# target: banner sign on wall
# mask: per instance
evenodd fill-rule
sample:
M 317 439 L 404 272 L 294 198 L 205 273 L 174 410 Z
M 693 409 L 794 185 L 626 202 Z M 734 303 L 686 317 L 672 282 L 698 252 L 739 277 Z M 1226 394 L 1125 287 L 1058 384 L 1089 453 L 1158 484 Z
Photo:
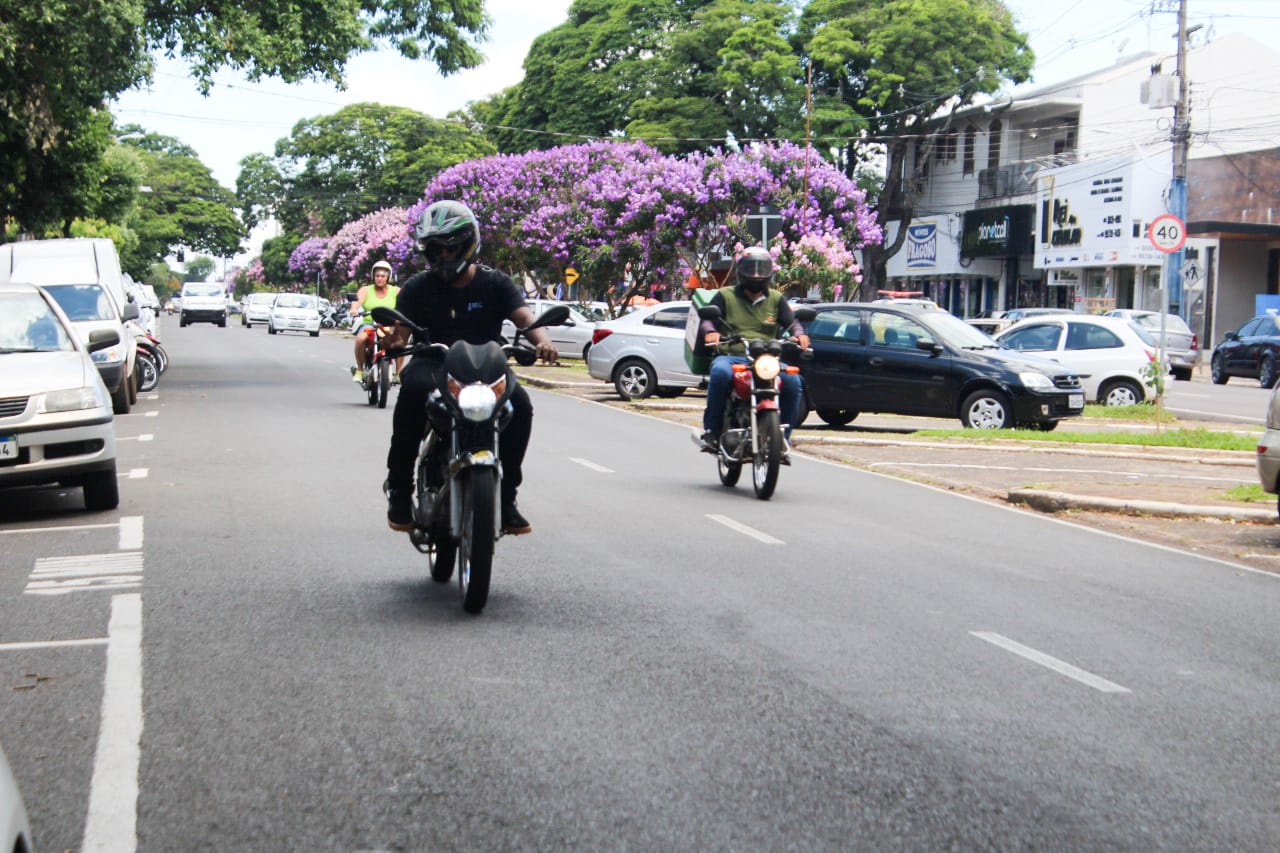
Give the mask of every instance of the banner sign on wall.
M 906 270 L 911 271 L 933 271 L 937 269 L 938 253 L 938 233 L 937 224 L 933 222 L 908 225 L 908 233 L 904 249 L 906 253 Z
M 1035 207 L 1028 205 L 1017 205 L 966 211 L 964 215 L 960 249 L 961 257 L 1005 257 L 1031 254 L 1033 245 L 1032 221 Z

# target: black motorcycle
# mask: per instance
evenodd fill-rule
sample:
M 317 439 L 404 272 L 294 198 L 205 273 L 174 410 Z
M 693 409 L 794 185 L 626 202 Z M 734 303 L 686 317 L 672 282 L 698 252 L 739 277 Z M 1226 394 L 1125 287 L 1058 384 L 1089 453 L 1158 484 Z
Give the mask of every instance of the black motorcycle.
M 524 331 L 518 331 L 512 343 L 502 346 L 492 341 L 478 346 L 461 341 L 448 346 L 430 343 L 426 331 L 392 308 L 379 307 L 372 309 L 373 320 L 381 325 L 401 324 L 414 331 L 415 343 L 387 351 L 388 358 L 410 355 L 427 359 L 435 373 L 436 387 L 427 403 L 429 431 L 423 438 L 416 461 L 411 540 L 419 551 L 426 554 L 432 579 L 443 584 L 451 579 L 456 564 L 463 609 L 478 614 L 487 601 L 495 542 L 502 534 L 500 519 L 501 467 L 498 457 L 499 434 L 510 421 L 513 411 L 510 401 L 517 380 L 508 363 L 509 356 L 525 367 L 537 361 L 534 349 L 520 342 Z M 549 308 L 529 329 L 560 324 L 570 315 L 566 306 Z

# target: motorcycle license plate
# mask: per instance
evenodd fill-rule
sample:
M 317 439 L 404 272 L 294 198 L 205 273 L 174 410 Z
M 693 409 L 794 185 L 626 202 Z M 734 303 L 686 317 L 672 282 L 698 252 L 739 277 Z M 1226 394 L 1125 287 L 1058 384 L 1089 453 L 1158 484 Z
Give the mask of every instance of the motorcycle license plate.
M 1070 394 L 1068 404 L 1070 409 L 1083 409 L 1084 405 L 1084 396 L 1081 392 L 1080 394 Z
M 10 460 L 19 458 L 19 447 L 16 438 L 11 436 L 4 436 L 0 438 L 0 460 Z

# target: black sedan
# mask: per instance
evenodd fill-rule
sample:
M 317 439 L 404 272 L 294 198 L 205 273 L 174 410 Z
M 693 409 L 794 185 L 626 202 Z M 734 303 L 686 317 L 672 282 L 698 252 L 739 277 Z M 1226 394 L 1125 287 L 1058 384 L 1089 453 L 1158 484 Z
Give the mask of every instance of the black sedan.
M 1280 377 L 1280 317 L 1272 313 L 1254 317 L 1235 331 L 1227 332 L 1224 339 L 1213 351 L 1211 358 L 1211 378 L 1215 384 L 1226 384 L 1231 376 L 1256 378 L 1264 388 L 1273 388 Z
M 990 338 L 945 310 L 925 310 L 881 304 L 828 303 L 811 306 L 818 314 L 807 326 L 814 357 L 801 361 L 808 407 L 829 424 L 842 427 L 863 412 L 958 418 L 964 426 L 987 429 L 1022 427 L 1052 430 L 1060 420 L 1081 415 L 1085 400 L 1079 376 L 1054 363 L 1001 348 Z

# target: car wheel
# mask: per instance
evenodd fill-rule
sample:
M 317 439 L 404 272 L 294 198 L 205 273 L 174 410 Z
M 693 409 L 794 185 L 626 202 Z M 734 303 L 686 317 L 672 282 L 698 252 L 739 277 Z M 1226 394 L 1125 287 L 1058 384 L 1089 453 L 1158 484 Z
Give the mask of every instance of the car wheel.
M 1269 354 L 1262 358 L 1259 371 L 1259 382 L 1263 388 L 1269 389 L 1275 386 L 1277 379 L 1275 360 L 1273 356 Z
M 964 401 L 961 408 L 961 422 L 966 428 L 983 429 L 1005 429 L 1013 426 L 1013 414 L 1012 407 L 1007 397 L 998 391 L 983 389 L 970 394 Z
M 630 359 L 622 363 L 616 370 L 614 376 L 614 384 L 619 395 L 625 400 L 635 400 L 644 399 L 653 394 L 656 388 L 656 374 L 652 367 L 644 361 L 636 359 Z
M 135 359 L 135 368 L 126 379 L 126 383 L 128 392 L 130 406 L 137 404 L 138 392 L 138 388 L 140 380 Z
M 590 342 L 589 344 L 585 345 L 582 351 L 582 358 L 585 363 L 589 363 L 589 353 L 591 346 Z
M 817 408 L 816 411 L 820 419 L 830 426 L 837 427 L 842 427 L 853 421 L 859 415 L 858 411 L 850 409 Z
M 672 399 L 677 398 L 684 394 L 686 389 L 681 386 L 673 387 L 669 386 L 659 387 L 654 391 L 657 397 L 665 399 Z
M 278 332 L 273 325 L 269 321 L 268 326 L 268 334 L 274 335 Z
M 85 477 L 82 484 L 86 509 L 93 511 L 105 511 L 115 509 L 119 503 L 119 493 L 117 472 L 114 466 L 110 470 L 98 472 Z
M 1212 357 L 1211 364 L 1211 378 L 1213 383 L 1221 385 L 1228 383 L 1229 376 L 1226 374 L 1223 356 L 1220 354 L 1216 354 Z
M 124 383 L 123 381 L 119 388 L 111 394 L 113 413 L 119 415 L 128 414 L 131 408 L 131 404 L 129 398 L 129 391 L 125 383 L 130 381 L 127 377 Z
M 316 331 L 310 332 L 310 336 L 314 337 L 318 337 L 320 333 L 318 330 Z
M 1136 382 L 1126 379 L 1108 381 L 1100 388 L 1098 396 L 1099 402 L 1107 406 L 1119 406 L 1134 405 L 1143 402 L 1144 396 L 1142 389 Z
M 1176 381 L 1191 381 L 1193 373 L 1191 368 L 1176 368 L 1171 371 Z

